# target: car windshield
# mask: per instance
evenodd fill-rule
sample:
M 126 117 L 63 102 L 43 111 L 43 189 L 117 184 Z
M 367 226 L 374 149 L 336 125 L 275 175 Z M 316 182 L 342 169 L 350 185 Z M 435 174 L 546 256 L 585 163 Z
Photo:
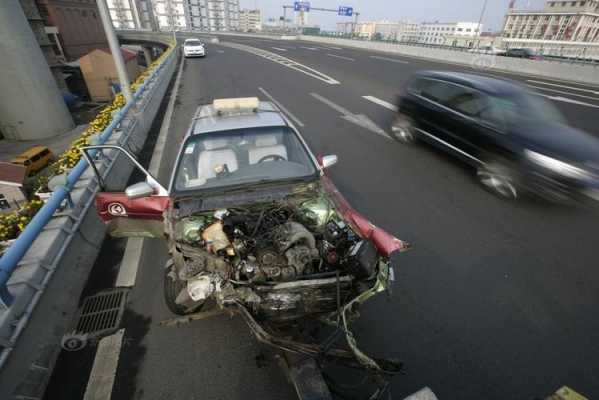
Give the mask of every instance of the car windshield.
M 563 124 L 567 123 L 561 112 L 551 103 L 539 95 L 525 93 L 514 96 L 504 96 L 500 97 L 494 96 L 490 97 L 491 107 L 498 118 L 509 123 L 514 123 L 533 122 L 538 120 L 539 116 L 543 115 L 543 120 L 547 122 Z
M 192 136 L 184 144 L 175 175 L 174 192 L 180 192 L 225 187 L 309 177 L 316 175 L 317 169 L 306 149 L 293 130 L 285 126 L 240 129 Z
M 201 41 L 197 40 L 188 40 L 190 41 L 186 41 L 185 44 L 187 46 L 201 46 L 204 44 Z

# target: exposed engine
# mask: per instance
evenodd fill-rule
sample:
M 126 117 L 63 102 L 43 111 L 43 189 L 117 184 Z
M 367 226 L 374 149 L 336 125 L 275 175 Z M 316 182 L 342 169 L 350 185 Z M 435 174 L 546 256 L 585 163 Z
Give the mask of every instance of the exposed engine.
M 175 302 L 189 310 L 212 296 L 223 305 L 228 301 L 241 301 L 257 312 L 279 319 L 285 319 L 316 312 L 333 311 L 338 303 L 336 296 L 348 296 L 355 279 L 366 279 L 375 275 L 379 259 L 377 251 L 370 242 L 361 240 L 336 213 L 325 198 L 318 201 L 310 200 L 298 205 L 291 203 L 272 203 L 248 209 L 230 209 L 180 218 L 174 226 L 172 254 L 175 268 L 171 273 L 171 279 L 186 283 L 181 289 Z

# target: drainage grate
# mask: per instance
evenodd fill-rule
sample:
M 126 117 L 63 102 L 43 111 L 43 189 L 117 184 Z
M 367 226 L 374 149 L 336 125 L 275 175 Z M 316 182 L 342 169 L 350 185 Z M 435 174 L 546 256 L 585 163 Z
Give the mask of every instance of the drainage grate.
M 111 289 L 86 298 L 80 311 L 76 329 L 76 334 L 87 334 L 88 337 L 96 337 L 111 334 L 117 330 L 123 315 L 127 296 L 128 289 Z

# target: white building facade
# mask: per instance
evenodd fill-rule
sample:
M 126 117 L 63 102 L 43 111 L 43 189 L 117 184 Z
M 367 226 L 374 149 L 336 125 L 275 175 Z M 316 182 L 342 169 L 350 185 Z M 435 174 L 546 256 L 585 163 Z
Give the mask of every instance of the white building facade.
M 527 11 L 510 9 L 506 15 L 503 33 L 503 37 L 507 39 L 526 39 L 550 41 L 561 41 L 599 43 L 599 0 L 573 1 L 547 1 L 543 10 L 535 11 Z
M 136 0 L 152 6 L 148 8 L 148 18 L 154 20 L 153 29 L 168 31 L 169 30 L 198 31 L 225 31 L 238 30 L 239 24 L 239 0 Z M 135 1 L 133 0 L 120 0 L 123 1 Z
M 239 30 L 245 32 L 254 32 L 262 30 L 262 20 L 261 11 L 258 9 L 254 10 L 244 10 L 240 11 L 239 16 Z
M 442 45 L 448 45 L 447 39 L 451 37 L 470 37 L 475 38 L 481 33 L 483 25 L 476 22 L 452 22 L 448 23 L 436 22 L 425 22 L 420 25 L 418 36 L 418 42 L 420 43 Z

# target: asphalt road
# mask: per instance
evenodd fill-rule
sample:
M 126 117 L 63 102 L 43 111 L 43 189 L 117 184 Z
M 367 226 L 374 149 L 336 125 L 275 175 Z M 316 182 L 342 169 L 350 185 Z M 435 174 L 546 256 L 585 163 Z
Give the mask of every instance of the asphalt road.
M 351 49 L 323 47 L 309 43 L 223 38 L 223 45 L 209 45 L 207 58 L 187 60 L 171 128 L 166 167 L 159 176 L 163 182 L 196 107 L 220 97 L 258 96 L 266 100 L 265 91 L 302 123 L 301 132 L 316 154 L 338 154 L 340 161 L 331 171 L 334 181 L 353 205 L 376 224 L 414 244 L 414 249 L 398 258 L 397 282 L 392 299 L 381 296 L 366 305 L 354 329 L 363 349 L 376 355 L 397 357 L 405 363 L 405 374 L 393 379 L 392 398 L 400 399 L 427 385 L 442 399 L 530 399 L 551 393 L 564 384 L 575 388 L 590 398 L 599 398 L 599 318 L 599 277 L 597 255 L 597 215 L 587 210 L 536 202 L 508 203 L 495 198 L 476 184 L 472 169 L 424 145 L 406 147 L 384 136 L 373 124 L 387 130 L 393 111 L 362 97 L 369 96 L 392 103 L 398 89 L 414 71 L 422 69 L 465 70 L 469 68 Z M 257 344 L 241 320 L 221 317 L 176 328 L 159 327 L 157 322 L 170 316 L 162 300 L 162 266 L 167 257 L 159 241 L 145 251 L 125 320 L 125 338 L 112 399 L 294 399 L 294 394 L 274 361 L 261 359 L 262 347 Z M 555 101 L 573 125 L 599 135 L 597 89 L 547 80 L 510 76 L 527 84 L 541 87 L 540 92 L 586 103 Z M 275 52 L 329 76 L 340 84 L 329 84 L 304 68 L 293 69 L 248 52 L 227 46 L 232 41 Z M 362 126 L 340 117 L 348 114 L 361 115 Z

